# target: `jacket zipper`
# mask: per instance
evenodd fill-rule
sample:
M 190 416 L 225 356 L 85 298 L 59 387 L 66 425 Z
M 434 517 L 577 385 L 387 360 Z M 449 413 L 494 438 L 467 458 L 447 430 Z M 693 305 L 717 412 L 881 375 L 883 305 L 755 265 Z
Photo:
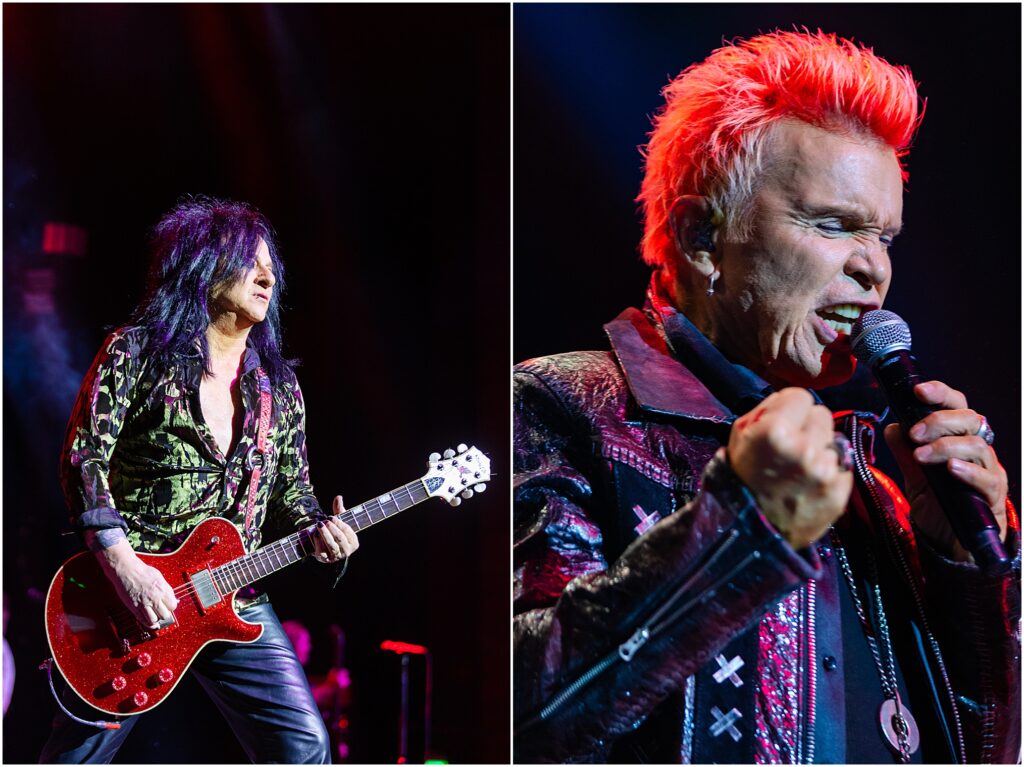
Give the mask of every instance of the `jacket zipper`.
M 697 604 L 711 597 L 724 582 L 728 582 L 738 571 L 746 567 L 752 559 L 760 558 L 760 552 L 753 552 L 727 573 L 698 595 L 682 604 L 666 618 L 662 618 L 694 584 L 708 568 L 730 548 L 740 533 L 733 528 L 707 555 L 705 561 L 694 568 L 694 573 L 672 592 L 669 596 L 631 635 L 628 639 L 600 659 L 561 691 L 532 719 L 520 729 L 525 729 L 539 720 L 547 720 L 595 678 L 617 662 L 630 662 L 639 649 Z
M 955 697 L 945 664 L 937 642 L 929 627 L 922 601 L 912 574 L 898 541 L 898 533 L 892 528 L 896 524 L 886 513 L 878 492 L 878 484 L 868 467 L 864 453 L 859 420 L 856 415 L 852 415 L 853 425 L 851 440 L 854 449 L 855 467 L 862 481 L 869 491 L 876 510 L 886 530 L 888 547 L 895 556 L 915 603 L 915 607 L 923 630 L 942 678 L 955 726 L 959 763 L 966 764 L 966 753 L 961 722 Z
M 806 748 L 805 758 L 796 760 L 800 763 L 812 764 L 814 761 L 815 743 L 816 699 L 817 668 L 816 647 L 816 584 L 815 580 L 809 580 L 807 586 L 808 634 L 808 706 Z

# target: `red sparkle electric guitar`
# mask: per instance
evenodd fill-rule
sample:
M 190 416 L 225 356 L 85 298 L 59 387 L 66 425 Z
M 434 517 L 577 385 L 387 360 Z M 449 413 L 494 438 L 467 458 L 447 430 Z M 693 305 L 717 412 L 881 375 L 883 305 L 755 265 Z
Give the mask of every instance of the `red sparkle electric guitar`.
M 86 551 L 69 559 L 55 575 L 47 595 L 45 615 L 47 636 L 53 659 L 72 689 L 85 701 L 99 710 L 118 716 L 138 715 L 156 706 L 170 694 L 203 646 L 214 641 L 253 642 L 261 636 L 264 627 L 242 620 L 233 607 L 234 592 L 313 553 L 314 528 L 310 527 L 247 554 L 235 524 L 221 518 L 211 518 L 199 524 L 176 552 L 160 555 L 138 554 L 145 563 L 160 570 L 180 600 L 172 618 L 153 630 L 140 625 L 122 602 L 92 553 Z M 459 450 L 430 455 L 427 472 L 423 477 L 344 512 L 339 518 L 358 532 L 431 497 L 440 497 L 454 505 L 482 490 L 490 478 L 488 458 L 477 449 L 459 445 Z

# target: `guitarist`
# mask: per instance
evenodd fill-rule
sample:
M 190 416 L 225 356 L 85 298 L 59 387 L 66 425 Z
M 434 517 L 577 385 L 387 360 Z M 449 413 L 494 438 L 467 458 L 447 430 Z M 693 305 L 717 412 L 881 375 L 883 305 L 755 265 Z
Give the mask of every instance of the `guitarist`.
M 290 362 L 281 355 L 279 309 L 284 276 L 269 223 L 261 214 L 243 204 L 203 198 L 182 203 L 156 225 L 148 290 L 130 325 L 116 330 L 105 341 L 81 387 L 70 421 L 62 454 L 62 483 L 74 523 L 129 610 L 148 628 L 170 618 L 178 600 L 159 571 L 143 563 L 135 552 L 161 553 L 176 550 L 197 524 L 214 515 L 235 522 L 249 551 L 259 548 L 262 522 L 269 517 L 300 528 L 318 524 L 315 559 L 328 564 L 344 561 L 359 545 L 352 528 L 323 514 L 310 484 L 305 445 L 303 399 Z M 197 657 L 190 668 L 221 710 L 253 762 L 330 763 L 330 742 L 302 668 L 265 594 L 251 589 L 235 598 L 243 619 L 264 625 L 262 637 L 253 643 L 212 642 Z M 41 762 L 100 763 L 111 760 L 139 717 L 124 718 L 119 729 L 101 729 L 77 722 L 58 710 Z M 63 703 L 82 719 L 95 720 L 98 714 L 68 690 Z M 334 498 L 334 514 L 343 512 L 341 496 Z

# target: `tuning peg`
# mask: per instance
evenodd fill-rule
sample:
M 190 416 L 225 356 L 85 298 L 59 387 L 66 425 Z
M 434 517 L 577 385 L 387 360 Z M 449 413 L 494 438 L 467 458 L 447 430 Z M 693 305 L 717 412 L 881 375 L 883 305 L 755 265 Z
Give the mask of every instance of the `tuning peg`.
M 448 459 L 455 457 L 455 452 L 451 449 L 450 448 L 444 451 L 443 458 Z
M 457 447 L 457 452 L 461 454 L 462 453 L 467 451 L 468 447 L 464 443 L 460 443 Z
M 461 497 L 467 499 L 471 498 L 473 495 L 473 490 L 468 488 L 466 490 L 461 493 Z
M 440 453 L 436 452 L 432 452 L 428 457 L 428 463 L 433 463 L 439 461 L 441 457 Z
M 456 507 L 460 505 L 462 500 L 460 497 L 456 496 L 457 497 L 452 498 L 449 502 L 451 506 Z
M 486 484 L 482 483 L 476 485 L 472 488 L 478 493 L 481 493 L 485 491 L 486 487 Z

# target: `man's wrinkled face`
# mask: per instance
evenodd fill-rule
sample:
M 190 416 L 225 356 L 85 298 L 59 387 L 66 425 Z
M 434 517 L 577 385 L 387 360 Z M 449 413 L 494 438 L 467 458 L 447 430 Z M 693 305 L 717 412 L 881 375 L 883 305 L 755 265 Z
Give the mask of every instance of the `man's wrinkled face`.
M 825 387 L 843 382 L 852 375 L 855 365 L 848 342 L 852 324 L 863 312 L 880 307 L 890 284 L 891 268 L 888 249 L 902 222 L 902 177 L 894 150 L 877 142 L 834 134 L 801 122 L 789 121 L 780 124 L 768 151 L 765 175 L 754 198 L 751 236 L 743 243 L 719 240 L 721 287 L 708 301 L 713 339 L 720 347 L 776 385 Z
M 254 324 L 262 322 L 268 310 L 276 281 L 269 249 L 265 241 L 260 238 L 253 267 L 245 271 L 238 280 L 224 287 L 217 292 L 215 299 L 217 311 L 234 313 L 240 320 Z

